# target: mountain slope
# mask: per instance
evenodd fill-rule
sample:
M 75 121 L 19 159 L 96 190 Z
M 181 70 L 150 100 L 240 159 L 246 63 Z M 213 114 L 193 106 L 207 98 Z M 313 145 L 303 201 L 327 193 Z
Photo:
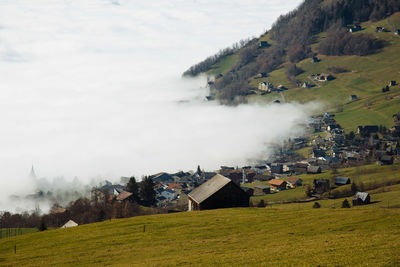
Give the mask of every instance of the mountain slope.
M 238 96 L 251 102 L 270 102 L 276 100 L 307 102 L 316 100 L 323 103 L 327 110 L 337 112 L 337 121 L 347 130 L 354 130 L 358 125 L 379 124 L 389 127 L 393 125 L 392 115 L 400 111 L 399 105 L 400 89 L 399 85 L 391 87 L 388 92 L 382 93 L 382 89 L 392 80 L 400 82 L 400 35 L 393 34 L 400 26 L 400 4 L 395 1 L 382 1 L 371 7 L 372 1 L 363 1 L 364 5 L 357 10 L 360 1 L 306 1 L 296 10 L 278 19 L 270 31 L 263 35 L 259 39 L 253 40 L 231 55 L 219 59 L 218 64 L 211 65 L 206 74 L 213 75 L 224 74 L 223 78 L 217 78 L 213 90 L 223 103 L 235 102 Z M 322 43 L 334 32 L 355 24 L 361 25 L 361 30 L 347 35 L 364 37 L 368 35 L 378 41 L 382 41 L 384 45 L 382 49 L 368 51 L 365 56 L 351 55 L 330 56 L 320 53 Z M 261 96 L 254 94 L 257 90 L 259 82 L 270 82 L 276 87 L 281 84 L 290 89 L 281 92 L 272 92 Z M 310 80 L 310 74 L 327 73 L 334 75 L 335 79 L 328 82 L 317 82 Z M 303 72 L 298 75 L 288 75 L 288 69 L 293 68 L 294 64 Z M 261 49 L 256 47 L 262 41 L 267 41 L 271 46 Z M 341 73 L 334 73 L 331 67 L 339 67 L 346 71 Z M 268 73 L 266 78 L 256 78 L 256 74 L 261 72 Z M 315 87 L 309 88 L 300 87 L 304 82 L 308 82 Z M 378 26 L 389 30 L 389 32 L 375 32 Z M 363 53 L 362 48 L 354 47 L 352 53 Z M 314 64 L 311 59 L 315 54 L 320 61 Z M 350 100 L 350 95 L 357 95 L 358 101 Z M 382 9 L 388 12 L 378 14 Z M 296 33 L 305 27 L 309 29 Z M 317 15 L 320 10 L 325 15 Z M 288 37 L 278 37 L 280 33 Z M 312 22 L 311 18 L 315 18 L 316 22 Z M 305 24 L 299 26 L 295 24 Z

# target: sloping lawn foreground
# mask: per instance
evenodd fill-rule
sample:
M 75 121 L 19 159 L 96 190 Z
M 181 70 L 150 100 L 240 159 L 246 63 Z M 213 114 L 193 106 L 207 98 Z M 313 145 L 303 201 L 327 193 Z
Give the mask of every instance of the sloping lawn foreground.
M 136 266 L 208 266 L 212 265 L 233 266 L 357 266 L 398 266 L 400 262 L 400 209 L 372 208 L 287 210 L 278 208 L 273 209 L 269 208 L 246 208 L 147 216 L 109 221 L 66 229 L 61 229 L 25 235 L 5 240 L 0 240 L 0 266 L 96 266 L 101 265 Z M 14 255 L 15 243 L 18 248 Z

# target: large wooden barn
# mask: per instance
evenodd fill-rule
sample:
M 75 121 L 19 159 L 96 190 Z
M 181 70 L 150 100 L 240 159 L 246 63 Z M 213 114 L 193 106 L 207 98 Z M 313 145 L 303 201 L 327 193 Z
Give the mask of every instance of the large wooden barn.
M 212 178 L 201 185 L 188 194 L 188 210 L 191 211 L 196 210 L 215 209 L 219 208 L 242 207 L 249 207 L 249 195 L 236 184 L 229 179 L 219 174 L 217 174 Z

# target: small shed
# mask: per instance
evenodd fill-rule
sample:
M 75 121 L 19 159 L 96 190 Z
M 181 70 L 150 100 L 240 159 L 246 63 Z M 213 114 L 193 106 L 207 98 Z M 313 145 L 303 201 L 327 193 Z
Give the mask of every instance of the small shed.
M 353 198 L 352 202 L 353 204 L 353 206 L 363 205 L 370 204 L 370 195 L 368 193 L 364 192 L 357 192 Z
M 319 166 L 314 166 L 310 165 L 309 167 L 308 165 L 307 172 L 309 174 L 317 174 L 321 173 L 321 167 Z
M 261 195 L 270 194 L 270 187 L 269 187 L 265 185 L 258 185 L 254 187 L 254 195 L 257 196 Z
M 351 95 L 350 97 L 350 101 L 351 99 L 353 101 L 358 99 L 357 95 Z
M 335 185 L 340 186 L 344 185 L 349 184 L 351 183 L 350 179 L 347 177 L 336 177 L 335 180 Z
M 215 209 L 221 208 L 240 207 L 249 207 L 249 200 L 250 196 L 242 189 L 235 183 L 230 179 L 219 174 L 217 174 L 212 178 L 193 190 L 188 195 L 188 211 L 198 210 Z
M 395 80 L 391 80 L 388 85 L 389 86 L 395 86 L 396 85 L 396 81 Z
M 70 220 L 62 226 L 60 227 L 63 228 L 67 228 L 74 227 L 78 226 L 78 224 L 72 220 Z

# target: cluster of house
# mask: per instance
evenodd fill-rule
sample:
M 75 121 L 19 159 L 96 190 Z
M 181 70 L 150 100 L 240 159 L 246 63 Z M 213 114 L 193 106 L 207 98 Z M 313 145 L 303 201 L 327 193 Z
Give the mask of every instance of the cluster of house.
M 382 93 L 384 93 L 390 91 L 390 87 L 398 85 L 397 84 L 395 80 L 391 80 L 391 82 L 390 80 L 387 86 L 386 84 L 386 86 L 382 88 Z
M 350 31 L 351 33 L 361 31 L 362 29 L 362 27 L 358 24 L 355 24 L 351 25 L 347 25 L 347 29 L 349 33 Z M 377 33 L 386 32 L 391 32 L 390 30 L 386 29 L 387 28 L 381 26 L 377 26 L 375 29 L 376 34 Z M 400 33 L 400 29 L 394 29 L 393 33 L 396 35 L 399 35 Z
M 204 207 L 214 207 L 216 201 L 221 203 L 217 205 L 227 206 L 222 200 L 226 198 L 213 195 L 217 192 L 235 192 L 240 195 L 230 201 L 240 206 L 246 201 L 246 197 L 241 196 L 243 191 L 249 197 L 253 195 L 262 195 L 297 187 L 302 185 L 302 180 L 295 175 L 304 174 L 317 174 L 332 168 L 356 166 L 375 161 L 383 165 L 393 164 L 395 154 L 400 156 L 400 113 L 393 115 L 395 125 L 391 128 L 384 130 L 376 125 L 358 126 L 356 133 L 345 134 L 344 130 L 336 122 L 333 115 L 329 113 L 310 118 L 308 122 L 310 132 L 321 133 L 312 139 L 296 138 L 290 141 L 290 147 L 279 149 L 274 161 L 254 166 L 233 167 L 221 166 L 219 170 L 211 172 L 206 172 L 198 167 L 197 171 L 170 173 L 163 172 L 149 176 L 155 185 L 157 205 L 161 207 L 168 207 L 180 205 L 188 205 L 190 211 Z M 125 190 L 124 185 L 105 181 L 101 186 L 93 189 L 91 195 L 92 201 L 103 200 L 107 197 L 113 198 L 119 201 L 133 200 L 134 196 Z M 315 179 L 314 184 L 314 193 L 320 194 L 332 188 L 326 179 Z M 294 156 L 293 150 L 311 146 L 310 153 L 307 158 Z M 258 185 L 251 188 L 240 186 L 244 183 L 249 183 L 267 180 L 268 185 Z M 345 177 L 337 177 L 334 186 L 338 186 L 350 183 L 350 179 Z M 370 199 L 362 194 L 359 194 L 361 198 Z
M 279 92 L 289 89 L 282 85 L 278 85 L 276 88 L 272 83 L 266 81 L 264 82 L 260 82 L 258 85 L 258 91 L 255 91 L 255 93 L 260 94 L 262 94 L 274 92 Z

